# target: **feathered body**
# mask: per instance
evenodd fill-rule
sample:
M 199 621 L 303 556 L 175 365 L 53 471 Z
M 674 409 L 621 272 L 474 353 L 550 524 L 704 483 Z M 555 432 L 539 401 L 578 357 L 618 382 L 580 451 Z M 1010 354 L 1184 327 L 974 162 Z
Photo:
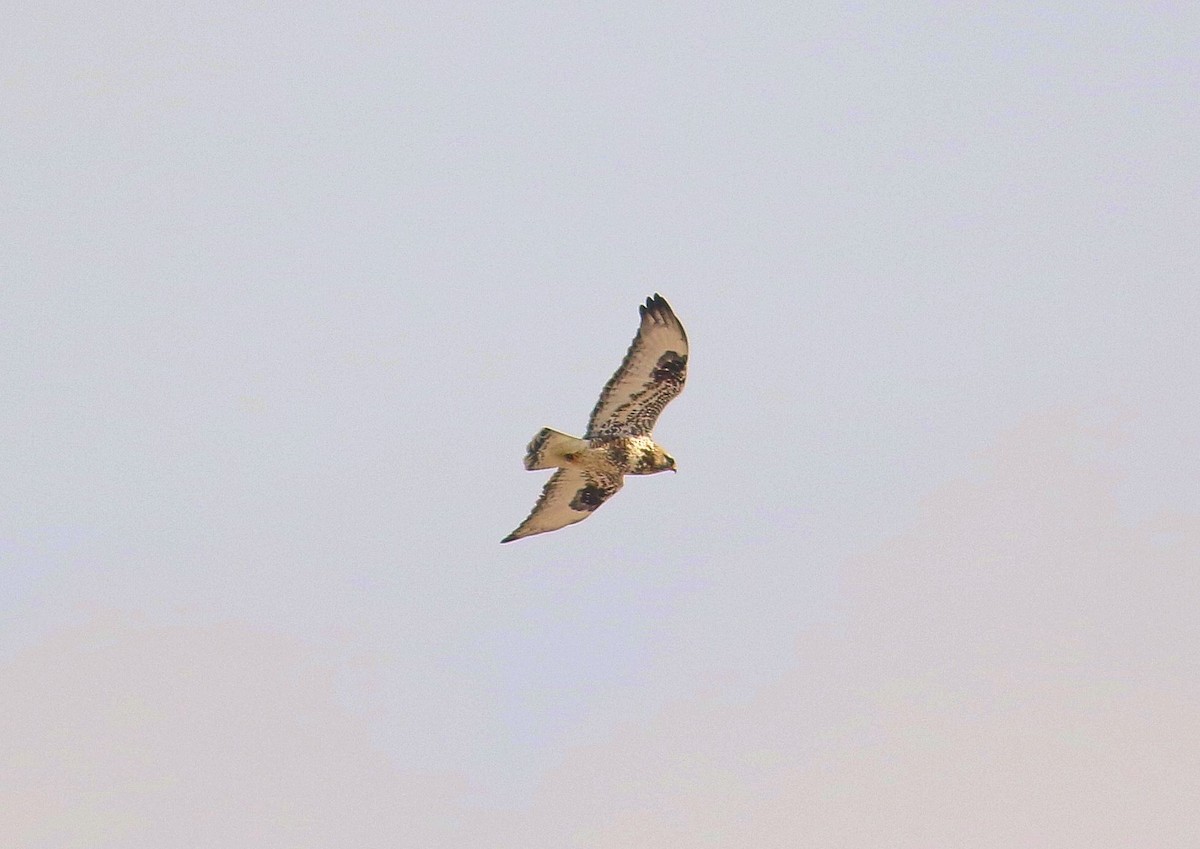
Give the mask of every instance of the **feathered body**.
M 552 468 L 571 468 L 611 475 L 636 474 L 650 474 L 674 468 L 674 460 L 650 436 L 603 436 L 590 439 L 573 437 L 545 427 L 528 444 L 524 466 L 528 470 Z
M 652 439 L 651 429 L 665 405 L 682 391 L 686 376 L 688 347 L 685 331 L 664 298 L 656 294 L 639 308 L 642 322 L 621 366 L 606 385 L 590 417 L 586 434 L 581 439 L 546 427 L 537 433 L 526 448 L 525 467 L 529 470 L 556 468 L 529 517 L 502 542 L 551 531 L 585 519 L 622 487 L 625 474 L 644 475 L 675 469 L 674 459 Z

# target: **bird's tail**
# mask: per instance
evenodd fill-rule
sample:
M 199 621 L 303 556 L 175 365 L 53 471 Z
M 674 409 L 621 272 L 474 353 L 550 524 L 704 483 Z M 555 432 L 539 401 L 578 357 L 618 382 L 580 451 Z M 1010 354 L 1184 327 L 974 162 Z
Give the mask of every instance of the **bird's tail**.
M 533 438 L 528 445 L 524 463 L 526 470 L 535 470 L 559 467 L 572 459 L 571 455 L 580 452 L 588 447 L 587 441 L 549 428 L 543 428 Z

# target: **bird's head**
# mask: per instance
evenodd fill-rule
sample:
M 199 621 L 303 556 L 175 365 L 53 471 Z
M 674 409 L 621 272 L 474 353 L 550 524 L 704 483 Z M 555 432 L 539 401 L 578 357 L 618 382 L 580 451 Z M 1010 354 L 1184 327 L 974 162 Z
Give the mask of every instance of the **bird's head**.
M 660 447 L 656 446 L 650 470 L 653 473 L 665 471 L 676 471 L 676 464 L 673 457 Z
M 644 447 L 638 454 L 630 473 L 644 475 L 676 470 L 675 460 L 660 445 L 654 444 Z

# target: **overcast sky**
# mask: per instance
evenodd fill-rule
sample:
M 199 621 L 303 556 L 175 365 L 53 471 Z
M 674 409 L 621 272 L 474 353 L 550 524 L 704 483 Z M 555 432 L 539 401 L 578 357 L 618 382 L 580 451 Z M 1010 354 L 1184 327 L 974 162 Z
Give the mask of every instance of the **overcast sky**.
M 117 3 L 47 4 L 7 16 L 0 55 L 0 844 L 19 847 L 883 847 L 1190 847 L 1200 829 L 1200 344 L 1200 14 L 1192 3 L 810 4 Z M 656 291 L 667 297 L 690 334 L 689 384 L 655 430 L 681 472 L 636 479 L 584 524 L 503 546 L 545 481 L 521 468 L 525 443 L 542 425 L 577 433 L 634 334 L 639 303 Z

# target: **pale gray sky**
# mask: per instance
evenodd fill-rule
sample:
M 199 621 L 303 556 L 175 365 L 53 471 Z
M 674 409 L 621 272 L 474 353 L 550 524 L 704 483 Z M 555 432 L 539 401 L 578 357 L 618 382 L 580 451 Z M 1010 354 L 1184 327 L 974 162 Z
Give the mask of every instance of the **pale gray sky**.
M 0 356 L 0 567 L 0 844 L 23 847 L 302 846 L 1188 846 L 1198 831 L 1200 704 L 1200 345 L 1200 14 L 1192 4 L 999 4 L 986 11 L 935 4 L 312 4 L 308 6 L 115 3 L 100 9 L 60 3 L 10 16 L 0 37 Z M 502 547 L 545 480 L 520 468 L 525 442 L 544 424 L 577 433 L 636 329 L 638 303 L 657 290 L 670 300 L 692 340 L 689 385 L 656 430 L 682 471 L 633 481 L 587 523 Z

